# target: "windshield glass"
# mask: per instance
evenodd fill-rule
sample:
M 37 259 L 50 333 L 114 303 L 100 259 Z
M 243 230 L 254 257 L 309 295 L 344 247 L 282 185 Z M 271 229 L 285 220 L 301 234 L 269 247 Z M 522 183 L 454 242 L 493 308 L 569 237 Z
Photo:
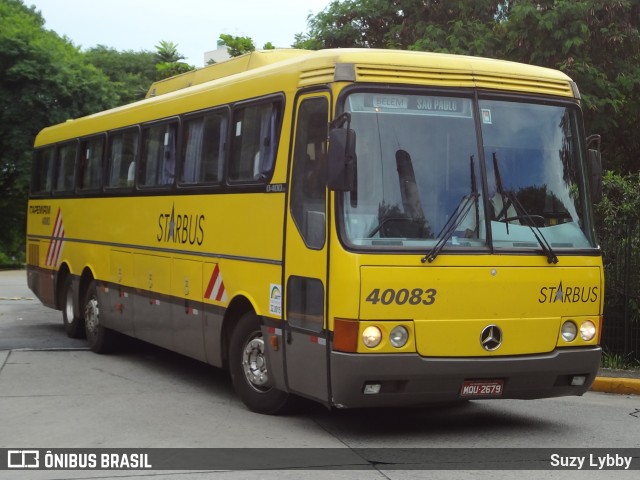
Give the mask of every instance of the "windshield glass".
M 577 111 L 566 107 L 490 100 L 481 100 L 476 109 L 472 98 L 432 95 L 359 92 L 347 96 L 344 110 L 351 113 L 351 128 L 356 131 L 357 191 L 344 193 L 342 204 L 344 241 L 353 247 L 428 250 L 442 243 L 444 249 L 541 248 L 529 224 L 537 226 L 553 248 L 584 248 L 593 246 L 590 223 L 585 220 L 586 197 L 579 144 Z M 478 151 L 477 123 L 481 125 L 484 139 L 483 159 Z M 481 161 L 485 161 L 486 179 L 482 174 Z M 480 112 L 480 120 L 476 121 L 474 112 Z M 487 238 L 492 238 L 493 245 L 487 245 Z
M 552 248 L 588 248 L 593 246 L 593 239 L 585 217 L 587 201 L 579 138 L 577 111 L 562 106 L 527 104 L 515 102 L 481 100 L 480 105 L 484 153 L 487 165 L 488 195 L 495 204 L 491 226 L 493 243 L 496 248 L 506 248 L 538 246 L 532 230 L 526 226 L 528 220 L 538 227 Z

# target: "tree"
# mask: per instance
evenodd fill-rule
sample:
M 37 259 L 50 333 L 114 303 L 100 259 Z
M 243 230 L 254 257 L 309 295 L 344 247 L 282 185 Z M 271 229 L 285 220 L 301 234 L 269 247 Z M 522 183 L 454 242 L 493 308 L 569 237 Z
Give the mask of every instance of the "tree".
M 185 57 L 177 51 L 178 45 L 172 42 L 161 40 L 159 44 L 155 46 L 156 50 L 157 62 L 160 63 L 169 63 L 178 62 L 184 59 Z
M 235 57 L 255 51 L 255 46 L 252 39 L 248 37 L 233 36 L 228 34 L 220 34 L 218 42 L 218 46 L 226 46 L 228 52 L 231 57 Z
M 158 45 L 156 45 L 156 57 L 157 61 L 156 66 L 157 76 L 155 77 L 159 80 L 170 77 L 196 69 L 195 67 L 184 62 L 181 62 L 185 57 L 177 51 L 178 45 L 172 42 L 164 41 L 160 41 Z
M 0 123 L 0 202 L 0 251 L 9 256 L 24 256 L 24 243 L 26 202 L 30 173 L 30 163 L 34 138 L 43 127 L 112 107 L 117 103 L 117 95 L 107 77 L 95 67 L 88 63 L 77 47 L 51 31 L 45 30 L 43 17 L 33 8 L 26 7 L 21 0 L 0 0 L 0 72 Z
M 150 86 L 156 79 L 157 72 L 156 68 L 157 60 L 157 54 L 146 51 L 135 52 L 130 50 L 121 52 L 109 47 L 99 45 L 89 49 L 85 53 L 87 60 L 108 76 L 116 89 L 119 98 L 117 104 L 124 104 L 143 99 Z
M 494 47 L 486 43 L 491 37 L 490 32 L 504 9 L 506 1 L 478 0 L 471 2 L 464 0 L 350 0 L 340 1 L 334 0 L 326 9 L 308 19 L 309 34 L 297 34 L 294 46 L 301 48 L 336 48 L 345 47 L 390 48 L 471 53 L 475 51 L 484 53 Z

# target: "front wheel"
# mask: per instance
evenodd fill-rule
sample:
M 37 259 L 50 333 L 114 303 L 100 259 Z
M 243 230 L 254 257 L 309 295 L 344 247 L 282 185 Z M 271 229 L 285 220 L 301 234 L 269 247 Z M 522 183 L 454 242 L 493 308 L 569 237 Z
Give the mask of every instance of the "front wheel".
M 99 353 L 107 353 L 113 349 L 115 341 L 115 332 L 105 327 L 100 323 L 100 306 L 98 301 L 96 280 L 92 280 L 86 292 L 84 306 L 85 328 L 87 340 L 92 351 Z
M 271 386 L 268 370 L 264 339 L 260 327 L 259 317 L 253 311 L 243 315 L 232 334 L 229 355 L 230 371 L 233 385 L 239 397 L 248 408 L 254 412 L 266 414 L 276 414 L 286 410 L 290 403 L 290 395 Z

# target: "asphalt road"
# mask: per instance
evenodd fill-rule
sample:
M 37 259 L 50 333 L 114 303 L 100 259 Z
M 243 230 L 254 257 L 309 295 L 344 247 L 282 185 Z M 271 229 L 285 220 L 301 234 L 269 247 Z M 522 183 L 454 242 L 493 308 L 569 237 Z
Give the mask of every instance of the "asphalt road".
M 292 414 L 276 417 L 250 413 L 235 396 L 228 375 L 221 370 L 137 341 L 127 341 L 117 354 L 97 355 L 87 350 L 83 341 L 65 337 L 60 313 L 41 306 L 26 287 L 25 272 L 0 272 L 0 448 L 255 448 L 276 447 L 291 455 L 291 464 L 260 471 L 28 471 L 0 471 L 0 478 L 37 479 L 90 478 L 145 478 L 150 476 L 162 479 L 326 478 L 363 479 L 454 478 L 604 478 L 603 472 L 574 470 L 516 471 L 429 471 L 398 469 L 392 465 L 379 464 L 365 470 L 299 470 L 302 455 L 296 454 L 295 448 L 331 448 L 358 457 L 360 448 L 394 450 L 390 448 L 519 449 L 523 452 L 542 447 L 548 449 L 579 448 L 585 455 L 606 447 L 611 452 L 640 447 L 640 396 L 589 393 L 584 396 L 530 401 L 476 401 L 456 406 L 438 406 L 410 409 L 374 409 L 330 411 L 310 402 L 302 402 Z M 464 468 L 470 451 L 453 450 L 460 458 L 447 459 L 450 467 Z M 608 471 L 605 478 L 629 478 L 638 474 L 631 471 Z M 508 450 L 503 450 L 505 463 L 516 468 Z M 640 457 L 632 464 L 640 469 Z

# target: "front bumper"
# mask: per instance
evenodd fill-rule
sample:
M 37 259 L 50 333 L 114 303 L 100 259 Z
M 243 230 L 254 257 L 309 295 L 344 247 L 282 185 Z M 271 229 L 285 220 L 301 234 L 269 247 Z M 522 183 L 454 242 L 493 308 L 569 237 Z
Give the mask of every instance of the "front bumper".
M 527 399 L 581 395 L 588 391 L 595 378 L 599 365 L 601 353 L 601 347 L 584 347 L 586 348 L 557 349 L 549 353 L 525 356 L 453 358 L 422 357 L 417 354 L 356 354 L 336 352 L 331 352 L 331 390 L 332 404 L 339 408 L 402 406 L 456 401 L 461 399 L 460 392 L 464 381 L 474 379 L 502 379 L 505 387 L 500 398 Z M 364 386 L 369 383 L 381 383 L 380 394 L 364 394 Z M 586 375 L 585 384 L 578 386 L 569 385 L 573 375 Z

